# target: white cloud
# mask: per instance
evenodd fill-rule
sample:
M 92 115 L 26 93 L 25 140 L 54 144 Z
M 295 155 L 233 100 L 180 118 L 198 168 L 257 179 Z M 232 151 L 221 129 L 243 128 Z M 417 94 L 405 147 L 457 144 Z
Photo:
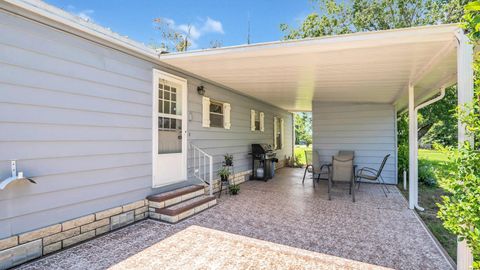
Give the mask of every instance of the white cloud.
M 76 7 L 73 5 L 69 4 L 66 8 L 68 12 L 69 12 L 74 15 L 81 18 L 82 20 L 92 22 L 94 21 L 92 17 L 92 15 L 94 12 L 94 10 L 90 9 L 88 9 L 77 11 Z
M 224 34 L 223 26 L 221 22 L 213 19 L 209 17 L 205 18 L 207 19 L 198 18 L 195 23 L 177 25 L 173 19 L 169 18 L 161 18 L 165 23 L 169 25 L 169 27 L 179 32 L 185 36 L 189 36 L 190 43 L 192 49 L 198 48 L 197 42 L 204 35 L 209 33 Z
M 94 13 L 94 10 L 83 10 L 76 13 L 74 14 L 77 16 L 86 21 L 94 22 L 92 21 L 94 21 L 91 15 Z
M 204 24 L 202 28 L 204 32 L 208 32 L 224 34 L 222 23 L 219 21 L 214 20 L 209 17 L 207 17 L 207 19 Z

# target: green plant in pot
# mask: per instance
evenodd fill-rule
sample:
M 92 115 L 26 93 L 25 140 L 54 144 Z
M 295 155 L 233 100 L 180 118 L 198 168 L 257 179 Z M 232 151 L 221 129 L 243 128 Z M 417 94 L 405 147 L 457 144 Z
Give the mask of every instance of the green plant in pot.
M 230 171 L 227 167 L 223 167 L 219 169 L 217 173 L 221 177 L 221 181 L 224 182 L 228 181 L 228 179 L 230 175 Z
M 229 191 L 231 195 L 236 195 L 238 194 L 240 190 L 240 186 L 237 184 L 233 184 L 229 186 Z
M 224 155 L 225 163 L 226 166 L 232 166 L 233 164 L 233 155 L 229 154 L 225 154 L 227 155 Z

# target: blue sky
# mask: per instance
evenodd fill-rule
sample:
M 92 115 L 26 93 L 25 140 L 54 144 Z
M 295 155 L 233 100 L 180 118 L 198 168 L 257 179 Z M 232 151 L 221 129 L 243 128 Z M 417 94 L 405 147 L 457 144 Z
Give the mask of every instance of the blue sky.
M 276 1 L 252 0 L 220 0 L 180 0 L 176 1 L 146 0 L 101 0 L 45 0 L 50 4 L 95 22 L 120 34 L 125 35 L 134 40 L 148 44 L 160 42 L 160 36 L 154 26 L 152 19 L 160 17 L 172 20 L 174 28 L 181 31 L 188 24 L 193 25 L 191 31 L 194 44 L 193 49 L 208 48 L 212 40 L 218 40 L 225 46 L 237 45 L 246 43 L 248 17 L 250 17 L 252 43 L 271 41 L 282 39 L 282 34 L 279 28 L 280 23 L 298 25 L 299 21 L 312 11 L 312 3 L 308 0 L 280 0 Z

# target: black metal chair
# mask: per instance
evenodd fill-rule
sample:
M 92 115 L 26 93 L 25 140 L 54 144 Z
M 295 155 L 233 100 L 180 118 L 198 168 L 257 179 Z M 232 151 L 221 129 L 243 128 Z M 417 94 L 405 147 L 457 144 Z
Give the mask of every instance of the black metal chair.
M 391 154 L 387 154 L 384 158 L 379 169 L 377 170 L 372 168 L 366 167 L 361 168 L 357 173 L 356 178 L 356 182 L 358 182 L 358 189 L 360 189 L 360 185 L 361 181 L 359 180 L 364 180 L 367 182 L 377 183 L 381 184 L 382 190 L 387 198 L 387 192 L 390 193 L 386 184 L 381 174 L 387 161 Z

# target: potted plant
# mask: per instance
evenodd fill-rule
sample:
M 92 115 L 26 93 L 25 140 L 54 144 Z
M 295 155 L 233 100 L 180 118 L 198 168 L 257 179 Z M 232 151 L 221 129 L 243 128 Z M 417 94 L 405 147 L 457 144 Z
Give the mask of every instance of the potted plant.
M 223 167 L 218 170 L 218 174 L 221 178 L 221 181 L 224 182 L 228 181 L 228 179 L 230 175 L 230 171 L 227 167 Z
M 239 193 L 240 187 L 238 184 L 233 184 L 229 186 L 229 191 L 231 195 L 237 195 Z
M 233 164 L 233 155 L 226 153 L 228 154 L 224 155 L 225 161 L 225 165 L 228 166 L 232 166 Z

